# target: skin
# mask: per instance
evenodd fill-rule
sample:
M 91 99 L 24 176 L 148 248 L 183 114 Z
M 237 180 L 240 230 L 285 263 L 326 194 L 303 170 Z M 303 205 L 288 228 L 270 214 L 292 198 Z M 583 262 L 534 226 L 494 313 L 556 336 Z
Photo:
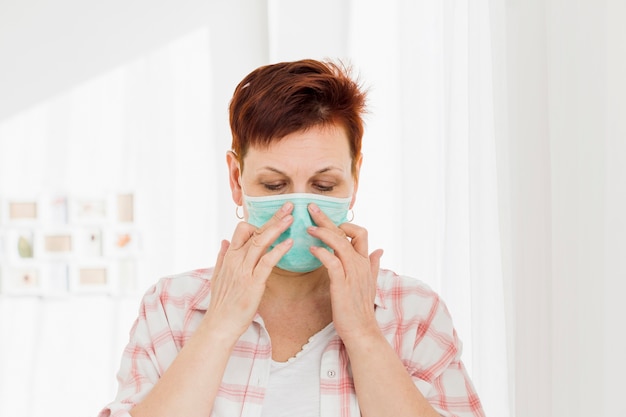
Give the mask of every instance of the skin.
M 267 223 L 258 229 L 244 221 L 237 225 L 230 243 L 223 240 L 212 281 L 212 295 L 209 308 L 200 326 L 159 381 L 145 399 L 131 411 L 132 416 L 206 416 L 210 414 L 229 356 L 236 342 L 249 326 L 257 312 L 262 316 L 272 341 L 272 355 L 275 360 L 284 361 L 296 354 L 308 338 L 332 321 L 347 350 L 351 364 L 357 396 L 363 416 L 397 415 L 430 417 L 438 415 L 417 389 L 400 360 L 378 328 L 374 312 L 376 282 L 382 250 L 369 252 L 367 230 L 352 223 L 345 223 L 337 227 L 313 203 L 308 208 L 316 226 L 309 229 L 309 233 L 326 243 L 335 253 L 319 247 L 310 248 L 324 266 L 306 274 L 287 272 L 274 266 L 293 243 L 288 239 L 267 252 L 268 247 L 292 224 L 292 204 L 286 203 Z M 362 159 L 355 160 L 356 172 L 354 176 L 348 140 L 343 128 L 331 126 L 323 128 L 319 127 L 291 134 L 265 148 L 251 147 L 245 158 L 243 171 L 234 153 L 228 153 L 227 159 L 232 197 L 236 204 L 243 205 L 243 194 L 258 196 L 287 193 L 315 193 L 338 197 L 352 196 L 351 207 L 355 202 Z

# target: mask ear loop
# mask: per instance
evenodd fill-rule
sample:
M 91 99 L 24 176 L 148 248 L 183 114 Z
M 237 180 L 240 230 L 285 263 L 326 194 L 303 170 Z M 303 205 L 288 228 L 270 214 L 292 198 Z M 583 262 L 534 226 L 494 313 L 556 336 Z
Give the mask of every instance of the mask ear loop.
M 236 209 L 235 213 L 237 218 L 241 220 L 245 219 L 244 218 L 243 214 L 241 214 L 239 213 L 239 209 L 243 207 L 241 206 L 236 206 Z
M 353 209 L 350 209 L 348 213 L 349 217 L 347 221 L 348 222 L 352 222 L 354 220 L 355 216 Z M 351 213 L 351 217 L 350 215 Z

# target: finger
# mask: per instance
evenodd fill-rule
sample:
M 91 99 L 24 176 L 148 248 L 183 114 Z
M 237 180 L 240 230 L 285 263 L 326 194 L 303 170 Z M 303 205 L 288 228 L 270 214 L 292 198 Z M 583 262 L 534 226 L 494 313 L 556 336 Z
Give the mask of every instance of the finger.
M 258 227 L 246 222 L 239 222 L 231 240 L 231 246 L 235 249 L 241 248 L 243 246 L 253 237 L 262 233 L 269 228 L 277 224 L 281 225 L 281 220 L 290 215 L 293 209 L 293 204 L 290 202 L 286 202 L 266 223 Z
M 249 247 L 248 252 L 246 257 L 248 266 L 254 267 L 260 258 L 281 234 L 290 227 L 293 221 L 293 217 L 291 213 L 293 210 L 293 203 L 287 201 L 281 208 L 277 210 L 271 218 L 266 223 L 255 229 L 253 234 L 249 236 L 247 243 Z
M 268 277 L 274 267 L 285 254 L 290 250 L 293 245 L 293 239 L 288 238 L 273 248 L 260 258 L 259 262 L 257 264 L 253 274 L 255 278 L 261 277 L 266 278 Z
M 245 245 L 247 251 L 243 262 L 246 268 L 255 268 L 260 259 L 268 252 L 268 248 L 277 240 L 279 236 L 289 228 L 293 222 L 293 216 L 289 214 L 279 219 L 281 220 L 272 224 L 263 230 L 259 229 L 256 230 Z
M 342 263 L 340 259 L 325 248 L 321 247 L 313 246 L 310 249 L 311 253 L 327 268 L 331 282 L 333 279 L 345 277 L 345 271 Z
M 308 210 L 315 224 L 319 227 L 327 228 L 333 231 L 338 235 L 343 238 L 345 238 L 345 235 L 343 231 L 340 231 L 333 221 L 314 203 L 310 203 L 308 206 Z
M 311 236 L 320 240 L 334 251 L 335 255 L 339 257 L 342 261 L 348 261 L 350 254 L 354 255 L 355 251 L 351 243 L 340 229 L 341 235 L 334 231 L 327 228 L 317 227 L 313 226 L 308 228 L 307 231 Z
M 350 242 L 343 234 L 340 237 L 337 233 L 326 228 L 322 228 L 313 226 L 308 228 L 307 231 L 313 237 L 322 241 L 326 245 L 332 249 L 334 253 L 342 259 L 346 260 L 350 254 L 354 254 L 355 252 Z
M 369 257 L 370 261 L 370 265 L 371 275 L 376 282 L 378 275 L 380 268 L 380 260 L 384 252 L 382 249 L 376 249 Z
M 225 255 L 228 250 L 230 246 L 230 242 L 226 240 L 222 240 L 220 249 L 214 269 L 215 273 L 219 272 L 222 266 Z
M 308 230 L 309 234 L 319 239 L 334 250 L 342 259 L 355 251 L 364 258 L 368 258 L 368 233 L 366 229 L 356 225 L 348 223 L 344 223 L 333 230 L 321 227 L 310 227 Z
M 271 227 L 275 224 L 278 223 L 292 212 L 293 208 L 293 203 L 288 201 L 279 209 L 275 212 L 273 216 L 264 224 L 259 227 L 258 230 L 259 233 L 263 233 L 266 230 Z
M 244 246 L 248 241 L 254 234 L 257 229 L 252 225 L 246 222 L 241 221 L 237 225 L 231 239 L 230 249 L 236 250 Z
M 368 256 L 369 250 L 369 242 L 368 233 L 367 229 L 351 223 L 342 223 L 339 227 L 345 234 L 350 240 L 351 244 L 358 253 L 364 256 Z

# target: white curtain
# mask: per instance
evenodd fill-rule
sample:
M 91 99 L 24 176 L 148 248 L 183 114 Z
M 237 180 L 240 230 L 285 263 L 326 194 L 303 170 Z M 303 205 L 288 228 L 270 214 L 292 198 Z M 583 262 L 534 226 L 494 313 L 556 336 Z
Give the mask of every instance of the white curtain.
M 135 197 L 135 227 L 141 239 L 138 251 L 138 283 L 124 294 L 117 291 L 87 294 L 73 293 L 36 296 L 2 294 L 0 321 L 0 415 L 31 416 L 58 415 L 76 416 L 93 415 L 114 397 L 116 388 L 115 373 L 132 324 L 136 316 L 141 293 L 158 278 L 167 274 L 205 266 L 213 260 L 219 238 L 211 233 L 218 219 L 208 213 L 215 213 L 213 170 L 223 166 L 223 153 L 215 153 L 208 135 L 213 123 L 210 96 L 209 31 L 200 29 L 157 50 L 90 81 L 0 124 L 0 197 L 6 202 L 16 199 L 37 199 L 49 193 L 75 197 L 89 196 L 93 198 L 120 192 L 132 192 Z M 2 225 L 5 232 L 13 227 L 9 221 Z M 9 276 L 5 273 L 4 289 L 8 290 Z M 33 227 L 46 229 L 48 224 L 40 224 Z
M 363 225 L 369 225 L 372 244 L 384 248 L 383 266 L 425 281 L 441 294 L 447 303 L 465 347 L 465 360 L 489 416 L 509 416 L 505 296 L 501 260 L 492 82 L 492 23 L 488 1 L 447 1 L 397 2 L 353 1 L 351 5 L 351 30 L 348 51 L 371 89 L 372 107 L 364 140 L 364 168 L 356 215 Z
M 252 66 L 237 59 L 216 28 L 226 28 L 236 15 L 212 19 L 206 29 L 200 29 L 0 123 L 0 198 L 52 191 L 73 194 L 133 191 L 137 200 L 136 224 L 142 235 L 137 290 L 129 295 L 68 295 L 61 297 L 0 296 L 0 415 L 42 416 L 61 409 L 66 416 L 92 415 L 115 395 L 114 375 L 142 291 L 160 276 L 213 264 L 220 238 L 228 238 L 236 220 L 226 186 L 224 154 L 230 144 L 225 126 L 228 94 Z M 491 48 L 499 41 L 503 12 L 486 0 L 444 1 L 324 1 L 315 3 L 269 0 L 267 16 L 256 17 L 267 22 L 266 31 L 257 35 L 266 44 L 259 60 L 251 48 L 258 65 L 285 59 L 337 57 L 350 62 L 371 93 L 364 145 L 364 162 L 354 222 L 369 228 L 371 246 L 385 249 L 382 266 L 425 281 L 442 295 L 452 314 L 465 349 L 465 360 L 489 416 L 512 416 L 507 320 L 511 315 L 510 286 L 503 278 L 503 232 L 499 204 L 496 144 L 500 98 L 493 88 L 504 59 Z M 239 44 L 236 56 L 246 56 L 246 45 Z M 320 20 L 327 22 L 320 34 Z

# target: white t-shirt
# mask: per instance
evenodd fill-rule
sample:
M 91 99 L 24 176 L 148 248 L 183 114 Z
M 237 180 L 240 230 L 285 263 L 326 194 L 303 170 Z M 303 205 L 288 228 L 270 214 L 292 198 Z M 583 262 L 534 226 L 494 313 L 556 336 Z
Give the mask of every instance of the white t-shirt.
M 321 359 L 323 351 L 335 334 L 335 329 L 333 323 L 331 323 L 313 336 L 309 340 L 296 355 L 285 362 L 272 361 L 269 380 L 262 409 L 262 417 L 279 417 L 283 416 L 314 417 L 320 417 L 320 379 Z

